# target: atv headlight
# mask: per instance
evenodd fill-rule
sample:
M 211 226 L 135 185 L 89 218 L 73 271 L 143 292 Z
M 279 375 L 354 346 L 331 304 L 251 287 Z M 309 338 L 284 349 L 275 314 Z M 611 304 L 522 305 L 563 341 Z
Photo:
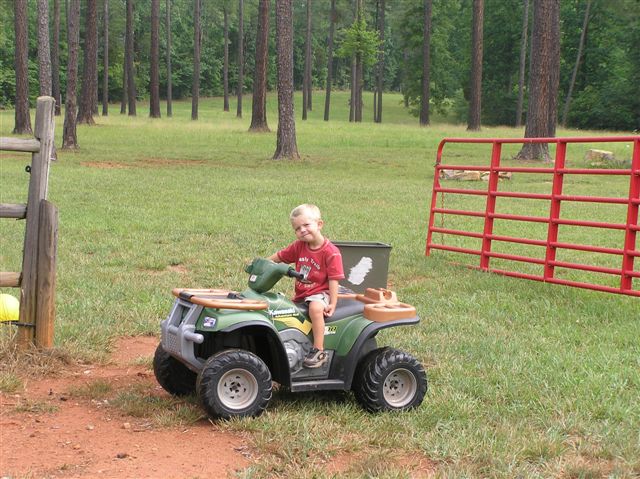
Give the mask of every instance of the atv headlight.
M 216 324 L 217 320 L 217 318 L 206 316 L 205 316 L 203 320 L 203 327 L 208 328 L 214 328 Z

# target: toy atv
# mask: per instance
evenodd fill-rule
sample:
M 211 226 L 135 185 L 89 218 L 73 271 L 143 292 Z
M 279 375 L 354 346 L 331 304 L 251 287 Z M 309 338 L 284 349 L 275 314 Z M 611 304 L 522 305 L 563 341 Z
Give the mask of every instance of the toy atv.
M 260 415 L 267 406 L 272 395 L 272 380 L 288 388 L 293 392 L 323 390 L 352 390 L 359 403 L 368 411 L 406 410 L 420 405 L 427 390 L 426 374 L 421 364 L 410 354 L 389 347 L 377 348 L 376 334 L 384 328 L 417 324 L 419 320 L 414 307 L 398 301 L 394 292 L 382 289 L 369 289 L 363 294 L 341 294 L 334 314 L 326 320 L 324 345 L 330 359 L 323 366 L 313 369 L 303 368 L 303 361 L 312 346 L 311 325 L 305 305 L 295 304 L 280 293 L 268 292 L 284 276 L 304 279 L 303 275 L 288 265 L 258 258 L 245 268 L 249 274 L 248 289 L 241 293 L 211 289 L 174 289 L 175 301 L 168 317 L 161 323 L 162 337 L 155 354 L 153 364 L 156 378 L 163 388 L 173 395 L 186 395 L 195 392 L 210 418 L 227 418 Z

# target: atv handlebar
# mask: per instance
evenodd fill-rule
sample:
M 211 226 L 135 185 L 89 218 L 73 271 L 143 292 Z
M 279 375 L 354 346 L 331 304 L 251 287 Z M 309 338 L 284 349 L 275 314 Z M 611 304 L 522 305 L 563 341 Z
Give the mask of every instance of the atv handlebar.
M 290 267 L 287 272 L 286 274 L 290 277 L 295 278 L 302 281 L 306 279 L 304 274 L 300 272 L 298 272 L 292 267 Z
M 306 281 L 304 273 L 298 272 L 292 267 L 284 263 L 277 263 L 265 258 L 255 258 L 252 263 L 246 266 L 245 270 L 249 275 L 248 287 L 256 292 L 261 294 L 270 290 L 283 276 L 287 276 L 295 278 L 302 282 Z

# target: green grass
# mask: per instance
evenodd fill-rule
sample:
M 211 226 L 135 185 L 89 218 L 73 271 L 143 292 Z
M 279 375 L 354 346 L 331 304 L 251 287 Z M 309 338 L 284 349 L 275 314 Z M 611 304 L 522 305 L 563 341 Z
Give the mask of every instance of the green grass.
M 58 411 L 59 406 L 50 402 L 39 400 L 23 399 L 19 399 L 17 403 L 14 407 L 14 411 L 21 413 L 46 414 L 52 414 Z
M 151 394 L 148 386 L 144 384 L 130 386 L 120 391 L 109 401 L 109 405 L 116 408 L 128 416 L 140 419 L 146 419 L 149 425 L 161 427 L 172 426 L 183 426 L 193 424 L 204 417 L 203 412 L 197 403 L 194 396 L 179 399 L 163 395 L 162 397 Z
M 13 393 L 20 389 L 23 385 L 22 381 L 15 372 L 5 372 L 0 375 L 0 392 L 8 394 Z
M 78 386 L 71 386 L 67 392 L 68 395 L 74 398 L 80 398 L 94 400 L 102 400 L 113 391 L 113 387 L 111 383 L 105 380 L 100 379 Z
M 417 328 L 384 330 L 379 341 L 413 352 L 427 367 L 431 387 L 421 409 L 403 414 L 368 415 L 359 409 L 350 395 L 296 395 L 278 392 L 266 413 L 258 419 L 229 422 L 222 427 L 247 433 L 260 453 L 244 477 L 330 477 L 325 465 L 346 457 L 348 463 L 339 473 L 345 477 L 410 477 L 408 462 L 430 460 L 441 477 L 637 477 L 640 473 L 640 324 L 638 299 L 480 273 L 451 263 L 476 264 L 477 258 L 436 252 L 423 256 L 437 144 L 444 137 L 522 137 L 522 130 L 490 127 L 471 135 L 464 126 L 438 123 L 423 129 L 403 110 L 399 95 L 385 95 L 384 124 L 371 124 L 370 98 L 366 98 L 364 124 L 348 123 L 347 94 L 337 92 L 333 96 L 332 122 L 322 122 L 322 95 L 316 93 L 309 121 L 296 123 L 301 162 L 274 161 L 276 116 L 274 96 L 269 98 L 269 134 L 248 134 L 249 109 L 242 120 L 222 111 L 221 99 L 202 99 L 199 122 L 190 121 L 190 102 L 176 102 L 173 119 L 150 120 L 142 103 L 137 118 L 122 117 L 114 104 L 110 116 L 97 118 L 97 127 L 78 127 L 80 151 L 59 151 L 59 160 L 51 166 L 49 199 L 60 209 L 56 347 L 79 360 L 103 360 L 118 335 L 156 334 L 172 303 L 171 287 L 245 287 L 243 265 L 256 256 L 269 255 L 293 239 L 287 213 L 300 202 L 315 202 L 323 209 L 326 236 L 338 240 L 380 241 L 392 244 L 390 281 L 401 299 L 416 306 L 423 320 Z M 29 157 L 3 153 L 0 162 L 0 203 L 26 202 Z M 628 195 L 628 180 L 602 176 L 571 178 L 564 184 L 570 194 L 618 196 Z M 3 220 L 0 235 L 0 271 L 19 271 L 24 222 Z M 621 248 L 620 235 L 584 228 L 561 229 L 561 240 Z M 139 392 L 124 391 L 119 407 L 135 414 L 177 407 Z M 447 144 L 444 163 L 488 164 L 489 148 Z M 573 218 L 620 221 L 621 207 L 575 204 L 562 211 Z M 516 191 L 549 192 L 551 179 L 537 175 L 517 174 L 499 187 Z M 499 199 L 498 211 L 546 214 L 549 204 Z M 496 223 L 497 234 L 545 238 L 539 225 Z M 483 197 L 445 198 L 448 207 L 484 210 Z M 619 267 L 618 258 L 576 254 L 578 260 Z M 13 111 L 0 112 L 0 135 L 9 136 L 13 127 Z M 611 278 L 562 270 L 558 274 L 611 284 Z M 613 143 L 595 147 L 612 150 L 621 161 L 631 157 L 625 146 Z M 587 145 L 570 146 L 569 163 L 581 164 Z M 446 217 L 446 227 L 477 227 L 471 220 Z M 536 255 L 536 249 L 502 245 L 500 251 Z M 561 136 L 601 135 L 606 133 L 559 130 Z M 445 243 L 472 246 L 474 241 L 448 237 Z M 528 270 L 529 266 L 496 261 L 495 265 Z M 485 188 L 487 183 L 453 184 L 457 187 Z M 1 325 L 4 349 L 11 326 Z M 507 165 L 517 147 L 502 151 Z M 57 144 L 62 132 L 62 120 L 57 120 Z
M 148 426 L 164 427 L 181 426 L 192 424 L 203 418 L 204 414 L 202 410 L 197 404 L 195 397 L 183 398 L 178 399 L 164 395 L 158 396 L 153 393 L 153 386 L 145 383 L 138 383 L 116 388 L 107 380 L 100 379 L 78 386 L 72 386 L 65 392 L 69 397 L 90 400 L 104 406 L 116 409 L 127 416 L 145 420 Z

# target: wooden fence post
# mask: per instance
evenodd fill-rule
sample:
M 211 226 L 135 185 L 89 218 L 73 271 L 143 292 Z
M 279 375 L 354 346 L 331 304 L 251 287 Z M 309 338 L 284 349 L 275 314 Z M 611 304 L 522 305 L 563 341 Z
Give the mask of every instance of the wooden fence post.
M 53 347 L 54 330 L 55 308 L 56 267 L 57 247 L 58 219 L 57 207 L 46 200 L 42 200 L 40 204 L 40 219 L 38 245 L 37 286 L 37 305 L 35 323 L 35 345 L 39 348 L 49 348 Z
M 35 121 L 35 136 L 40 142 L 39 152 L 33 154 L 30 173 L 29 192 L 27 206 L 25 239 L 23 256 L 21 290 L 20 299 L 20 322 L 26 326 L 19 326 L 17 338 L 17 346 L 24 350 L 34 342 L 37 306 L 37 299 L 38 235 L 38 230 L 40 222 L 40 202 L 47 198 L 49 169 L 54 143 L 54 112 L 55 100 L 51 97 L 38 97 Z

